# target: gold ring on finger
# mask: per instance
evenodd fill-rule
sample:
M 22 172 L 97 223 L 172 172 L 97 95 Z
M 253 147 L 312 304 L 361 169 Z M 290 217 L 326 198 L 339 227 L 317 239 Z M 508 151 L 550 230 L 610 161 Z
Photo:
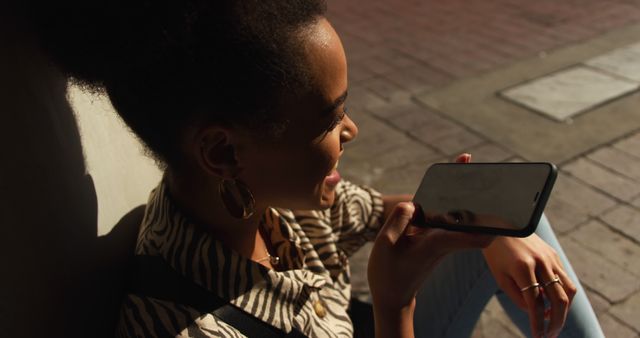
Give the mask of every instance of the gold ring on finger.
M 551 280 L 547 282 L 543 282 L 542 287 L 544 288 L 555 283 L 559 283 L 560 285 L 564 285 L 557 274 L 554 276 L 556 277 Z
M 536 282 L 537 283 L 534 283 L 528 286 L 524 287 L 519 290 L 522 292 L 524 292 L 530 289 L 540 287 L 540 283 Z

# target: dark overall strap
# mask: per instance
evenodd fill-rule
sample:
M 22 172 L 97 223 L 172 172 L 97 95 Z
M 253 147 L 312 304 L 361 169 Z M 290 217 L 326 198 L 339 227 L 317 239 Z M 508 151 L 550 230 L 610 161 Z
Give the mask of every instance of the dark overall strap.
M 288 335 L 282 330 L 268 324 L 245 312 L 223 299 L 186 278 L 173 269 L 159 256 L 135 255 L 135 266 L 129 286 L 129 291 L 132 293 L 174 302 L 192 307 L 203 313 L 210 313 L 221 320 L 233 327 L 247 337 L 263 337 L 268 338 L 285 337 L 300 338 L 306 336 L 294 328 Z
M 361 301 L 356 298 L 352 298 L 347 312 L 353 324 L 354 333 L 353 338 L 366 338 L 375 337 L 375 325 L 374 321 L 373 308 L 371 304 Z

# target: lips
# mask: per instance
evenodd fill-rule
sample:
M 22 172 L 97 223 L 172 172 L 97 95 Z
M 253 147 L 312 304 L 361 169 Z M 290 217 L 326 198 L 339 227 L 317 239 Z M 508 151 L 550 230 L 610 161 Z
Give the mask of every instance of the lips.
M 339 162 L 338 160 L 336 163 L 329 174 L 325 177 L 325 181 L 328 185 L 333 186 L 337 185 L 341 178 L 341 177 L 337 169 Z

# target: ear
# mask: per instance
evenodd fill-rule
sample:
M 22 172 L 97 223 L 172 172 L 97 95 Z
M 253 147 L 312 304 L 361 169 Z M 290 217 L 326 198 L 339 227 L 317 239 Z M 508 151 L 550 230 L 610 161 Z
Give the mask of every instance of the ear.
M 237 148 L 233 143 L 234 135 L 232 130 L 227 128 L 216 126 L 212 126 L 204 129 L 197 134 L 195 146 L 196 146 L 195 153 L 198 163 L 202 170 L 209 174 L 222 178 L 229 179 L 237 177 L 241 170 L 238 163 L 236 150 Z

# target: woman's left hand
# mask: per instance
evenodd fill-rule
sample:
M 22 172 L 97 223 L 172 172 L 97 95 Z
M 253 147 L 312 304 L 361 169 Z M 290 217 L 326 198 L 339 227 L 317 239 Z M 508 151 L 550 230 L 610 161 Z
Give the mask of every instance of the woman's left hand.
M 496 238 L 490 246 L 483 250 L 486 261 L 496 280 L 499 287 L 522 309 L 528 312 L 533 337 L 544 337 L 544 318 L 550 319 L 546 335 L 556 337 L 564 325 L 570 304 L 576 292 L 576 287 L 566 273 L 556 251 L 539 238 L 535 233 L 526 238 L 504 237 Z M 549 300 L 550 308 L 545 310 L 544 297 Z M 536 284 L 540 283 L 538 287 L 528 287 Z M 553 281 L 559 277 L 559 282 Z
M 535 233 L 526 238 L 506 237 L 497 237 L 483 252 L 486 261 L 500 288 L 513 300 L 516 305 L 528 313 L 533 337 L 545 337 L 545 317 L 550 319 L 546 334 L 551 337 L 556 337 L 564 325 L 571 302 L 577 290 L 575 286 L 564 270 L 563 265 L 556 251 L 542 240 Z M 461 154 L 455 160 L 459 163 L 471 163 L 471 154 Z M 545 310 L 544 296 L 549 300 L 550 308 Z M 559 282 L 553 281 L 559 277 Z

